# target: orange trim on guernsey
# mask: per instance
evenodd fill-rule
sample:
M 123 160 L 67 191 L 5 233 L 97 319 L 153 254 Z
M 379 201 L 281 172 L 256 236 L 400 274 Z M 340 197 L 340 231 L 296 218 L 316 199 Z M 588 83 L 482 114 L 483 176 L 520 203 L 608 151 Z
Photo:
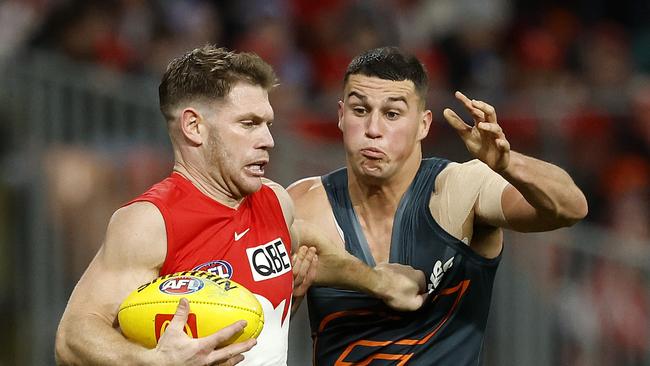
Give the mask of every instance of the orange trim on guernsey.
M 465 280 L 453 287 L 441 290 L 431 301 L 435 301 L 440 296 L 452 295 L 457 292 L 457 296 L 449 311 L 442 320 L 431 332 L 421 339 L 403 339 L 391 341 L 382 341 L 360 340 L 351 343 L 341 354 L 334 365 L 337 366 L 367 366 L 374 360 L 399 360 L 398 366 L 403 366 L 413 355 L 413 353 L 405 354 L 393 354 L 379 353 L 373 354 L 362 361 L 355 363 L 344 361 L 356 346 L 375 347 L 384 347 L 392 344 L 401 345 L 420 345 L 429 341 L 441 328 L 448 320 L 454 312 L 468 288 L 470 284 L 471 280 Z M 322 320 L 319 329 L 319 333 L 323 331 L 327 324 L 333 320 L 347 316 L 361 316 L 374 314 L 374 312 L 367 310 L 356 310 L 352 311 L 342 311 L 330 314 Z M 318 340 L 316 336 L 314 347 Z

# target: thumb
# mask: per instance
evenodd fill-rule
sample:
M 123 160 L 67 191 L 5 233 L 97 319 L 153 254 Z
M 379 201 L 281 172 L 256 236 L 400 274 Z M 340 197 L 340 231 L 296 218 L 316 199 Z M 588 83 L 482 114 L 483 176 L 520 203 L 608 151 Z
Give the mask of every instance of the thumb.
M 458 134 L 462 137 L 471 131 L 471 127 L 464 122 L 452 109 L 446 108 L 443 112 L 443 114 L 449 125 L 450 125 L 456 130 Z
M 185 325 L 187 321 L 190 310 L 188 300 L 185 298 L 181 298 L 178 305 L 175 313 L 167 329 L 173 329 L 180 332 L 184 331 Z

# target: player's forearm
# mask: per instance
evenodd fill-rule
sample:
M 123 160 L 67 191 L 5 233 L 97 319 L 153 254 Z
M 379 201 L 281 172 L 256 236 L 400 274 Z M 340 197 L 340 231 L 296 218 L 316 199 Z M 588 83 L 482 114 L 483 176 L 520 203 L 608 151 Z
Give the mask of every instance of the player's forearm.
M 500 174 L 521 193 L 528 203 L 532 206 L 542 215 L 547 224 L 552 227 L 570 226 L 586 216 L 587 212 L 587 202 L 584 195 L 571 178 L 564 170 L 552 164 L 511 151 L 509 166 Z
M 318 265 L 315 278 L 314 283 L 318 285 L 344 288 L 363 292 L 381 298 L 386 297 L 382 274 L 369 267 L 363 263 L 344 249 L 338 246 L 330 240 L 314 225 L 302 220 L 297 220 L 294 224 L 300 240 L 300 245 L 312 246 L 317 249 L 318 259 Z
M 383 274 L 371 268 L 355 257 L 346 252 L 326 255 L 319 255 L 318 269 L 315 283 L 319 285 L 343 288 L 359 291 L 379 298 L 384 299 L 389 295 L 386 292 L 387 287 L 386 285 L 387 281 L 383 278 Z
M 343 248 L 329 241 L 318 229 L 312 228 L 306 230 L 304 226 L 301 230 L 301 244 L 315 246 L 318 251 L 318 257 L 316 275 L 314 282 L 319 285 L 343 288 L 362 292 L 380 299 L 393 309 L 404 311 L 410 311 L 418 309 L 424 302 L 425 283 L 424 274 L 410 267 L 397 264 L 380 263 L 376 267 L 371 268 L 360 260 L 349 253 Z
M 71 320 L 64 319 L 57 332 L 56 339 L 56 365 L 143 365 L 160 364 L 154 359 L 155 353 L 124 338 L 122 334 L 104 321 L 98 318 L 90 316 L 81 319 Z

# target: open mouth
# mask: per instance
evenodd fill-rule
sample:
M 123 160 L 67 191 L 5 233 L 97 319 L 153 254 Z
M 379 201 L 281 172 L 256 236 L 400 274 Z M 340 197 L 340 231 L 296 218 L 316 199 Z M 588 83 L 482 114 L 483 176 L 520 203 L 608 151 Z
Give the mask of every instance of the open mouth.
M 245 166 L 245 170 L 251 175 L 257 177 L 263 177 L 264 175 L 265 167 L 268 163 L 268 161 L 259 161 Z

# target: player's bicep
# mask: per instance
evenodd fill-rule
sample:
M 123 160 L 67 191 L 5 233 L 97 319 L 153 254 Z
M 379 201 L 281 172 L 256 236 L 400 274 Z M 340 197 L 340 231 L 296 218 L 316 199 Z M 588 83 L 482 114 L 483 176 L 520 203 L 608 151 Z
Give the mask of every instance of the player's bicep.
M 150 203 L 136 203 L 131 206 L 120 209 L 112 217 L 108 227 L 104 243 L 73 291 L 66 310 L 66 317 L 81 319 L 88 317 L 96 317 L 109 324 L 113 324 L 120 304 L 129 293 L 140 285 L 156 277 L 166 254 L 166 235 L 164 221 L 158 210 Z

